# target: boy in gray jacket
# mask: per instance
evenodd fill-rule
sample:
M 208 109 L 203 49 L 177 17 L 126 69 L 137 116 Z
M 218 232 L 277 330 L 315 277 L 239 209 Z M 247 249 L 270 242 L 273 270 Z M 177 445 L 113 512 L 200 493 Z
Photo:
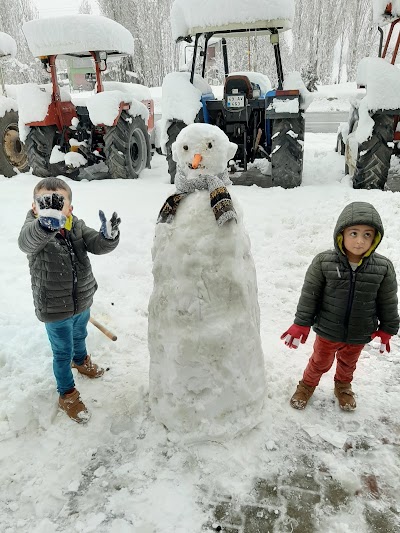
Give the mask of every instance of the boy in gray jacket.
M 99 212 L 101 223 L 100 232 L 87 227 L 83 221 L 72 215 L 72 191 L 66 182 L 59 178 L 52 177 L 41 180 L 33 190 L 34 201 L 19 235 L 18 243 L 20 248 L 28 257 L 35 310 L 38 319 L 44 322 L 53 353 L 53 368 L 59 394 L 59 406 L 73 420 L 80 423 L 89 420 L 89 414 L 75 387 L 71 366 L 90 378 L 100 377 L 105 371 L 91 361 L 86 349 L 87 324 L 90 317 L 90 309 L 97 286 L 87 253 L 102 254 L 110 252 L 116 248 L 119 242 L 119 228 L 120 220 L 115 212 L 108 222 L 103 212 Z
M 399 322 L 396 275 L 391 260 L 375 252 L 385 233 L 380 216 L 371 203 L 355 202 L 346 206 L 340 215 L 334 231 L 334 249 L 318 254 L 308 269 L 298 305 L 294 323 L 281 337 L 289 348 L 297 348 L 300 342 L 305 343 L 312 325 L 317 335 L 313 353 L 290 403 L 295 409 L 304 409 L 318 384 L 322 375 L 330 369 L 336 356 L 337 361 L 334 390 L 341 409 L 349 411 L 357 408 L 351 384 L 358 359 L 365 344 L 377 337 L 381 339 L 381 353 L 390 351 L 390 338 L 398 332 Z

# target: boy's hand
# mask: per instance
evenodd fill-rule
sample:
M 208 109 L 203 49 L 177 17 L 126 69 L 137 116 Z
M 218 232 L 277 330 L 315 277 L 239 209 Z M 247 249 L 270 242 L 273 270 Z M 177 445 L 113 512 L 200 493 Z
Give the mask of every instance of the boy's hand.
M 310 327 L 293 324 L 288 330 L 281 335 L 281 339 L 285 341 L 285 345 L 286 345 L 290 348 L 297 349 L 300 343 L 304 344 L 308 337 L 310 331 Z
M 374 339 L 378 337 L 381 339 L 380 352 L 380 353 L 384 353 L 385 351 L 390 354 L 390 343 L 391 335 L 379 329 L 371 335 L 371 339 Z
M 57 231 L 64 227 L 67 217 L 62 212 L 64 205 L 64 197 L 56 192 L 52 194 L 45 194 L 41 196 L 37 196 L 35 199 L 37 212 L 39 218 L 39 222 L 42 227 L 51 231 Z
M 119 232 L 119 225 L 121 221 L 116 212 L 114 212 L 110 220 L 107 222 L 104 212 L 101 210 L 99 210 L 99 217 L 101 221 L 101 226 L 100 231 L 105 238 L 110 240 L 114 240 L 118 236 Z

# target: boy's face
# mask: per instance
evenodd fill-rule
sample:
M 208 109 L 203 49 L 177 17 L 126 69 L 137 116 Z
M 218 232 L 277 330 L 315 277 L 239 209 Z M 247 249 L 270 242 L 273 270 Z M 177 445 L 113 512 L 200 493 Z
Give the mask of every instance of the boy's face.
M 68 218 L 71 214 L 73 210 L 73 207 L 70 202 L 67 191 L 60 189 L 55 190 L 57 191 L 49 191 L 45 189 L 42 189 L 37 192 L 35 196 L 42 196 L 47 194 L 50 195 L 54 193 L 56 193 L 64 197 L 64 204 L 63 206 L 62 213 Z M 38 215 L 38 212 L 35 200 L 32 204 L 32 209 L 35 214 Z
M 358 262 L 371 247 L 376 233 L 375 228 L 365 225 L 354 225 L 356 226 L 351 226 L 344 229 L 343 234 L 344 239 L 343 242 L 348 257 L 350 261 Z

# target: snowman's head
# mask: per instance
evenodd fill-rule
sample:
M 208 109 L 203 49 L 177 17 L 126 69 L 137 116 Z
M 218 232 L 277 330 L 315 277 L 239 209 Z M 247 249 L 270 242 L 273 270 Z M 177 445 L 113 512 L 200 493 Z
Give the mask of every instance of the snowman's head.
M 237 150 L 237 145 L 231 142 L 223 131 L 215 126 L 207 124 L 196 123 L 185 127 L 178 135 L 176 141 L 172 146 L 172 157 L 185 174 L 194 177 L 203 174 L 214 175 L 222 173 L 227 168 L 227 164 L 234 156 Z

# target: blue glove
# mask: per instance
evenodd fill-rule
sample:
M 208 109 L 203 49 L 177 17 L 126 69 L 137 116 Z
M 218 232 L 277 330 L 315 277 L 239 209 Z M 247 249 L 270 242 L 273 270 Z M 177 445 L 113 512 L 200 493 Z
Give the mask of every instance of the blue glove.
M 121 221 L 116 212 L 114 212 L 110 220 L 107 221 L 104 213 L 102 210 L 99 210 L 99 217 L 101 222 L 101 226 L 100 231 L 105 238 L 111 240 L 115 239 L 119 234 L 119 225 Z
M 62 212 L 64 205 L 64 197 L 56 192 L 52 194 L 45 194 L 41 196 L 37 196 L 35 199 L 38 216 L 40 225 L 45 229 L 51 231 L 57 231 L 64 227 L 67 217 Z

